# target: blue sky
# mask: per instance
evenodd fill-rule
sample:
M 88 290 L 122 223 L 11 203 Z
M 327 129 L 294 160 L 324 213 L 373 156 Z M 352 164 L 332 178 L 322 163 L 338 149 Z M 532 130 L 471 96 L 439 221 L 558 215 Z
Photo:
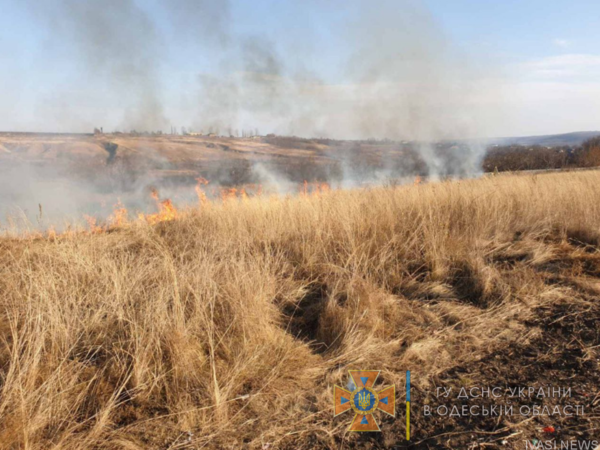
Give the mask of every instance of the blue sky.
M 555 39 L 567 40 L 578 52 L 586 53 L 596 51 L 600 36 L 597 24 L 600 17 L 600 3 L 593 1 L 555 1 L 527 0 L 483 1 L 461 0 L 446 1 L 440 0 L 427 0 L 427 4 L 458 44 L 470 47 L 485 45 L 492 51 L 517 58 L 536 58 L 554 55 L 557 50 L 567 50 L 556 45 Z
M 433 134 L 506 135 L 544 134 L 600 128 L 600 1 L 491 1 L 471 0 L 377 1 L 305 0 L 301 1 L 183 0 L 175 1 L 87 0 L 90 9 L 67 15 L 77 0 L 49 0 L 40 5 L 30 0 L 19 2 L 2 0 L 0 19 L 0 82 L 3 91 L 0 106 L 0 130 L 88 131 L 99 123 L 110 129 L 126 129 L 134 126 L 167 129 L 173 124 L 203 129 L 207 126 L 260 128 L 264 132 L 325 135 L 336 137 L 420 137 Z M 103 47 L 102 34 L 90 40 L 87 31 L 99 23 L 115 38 L 104 61 L 95 61 L 88 48 Z M 161 116 L 148 118 L 147 110 L 160 104 Z M 213 4 L 219 13 L 213 17 L 203 11 Z M 122 14 L 119 9 L 129 3 L 131 8 Z M 127 23 L 119 23 L 122 17 L 134 18 Z M 371 115 L 380 114 L 375 124 Z M 275 67 L 278 73 L 265 73 Z

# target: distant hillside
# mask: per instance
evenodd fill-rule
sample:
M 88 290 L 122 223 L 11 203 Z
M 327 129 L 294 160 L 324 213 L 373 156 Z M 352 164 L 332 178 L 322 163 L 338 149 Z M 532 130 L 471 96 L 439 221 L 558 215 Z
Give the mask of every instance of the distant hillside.
M 587 131 L 583 132 L 575 132 L 563 134 L 534 136 L 515 137 L 491 139 L 491 145 L 525 145 L 560 146 L 578 146 L 588 139 L 593 137 L 600 136 L 600 131 Z

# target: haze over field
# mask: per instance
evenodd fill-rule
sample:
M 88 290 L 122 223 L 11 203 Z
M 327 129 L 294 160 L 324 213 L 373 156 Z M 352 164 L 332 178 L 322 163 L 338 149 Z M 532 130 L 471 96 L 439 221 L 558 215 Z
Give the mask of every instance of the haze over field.
M 531 135 L 599 128 L 593 112 L 600 110 L 597 49 L 598 31 L 590 19 L 599 12 L 597 3 L 581 1 L 578 8 L 561 1 L 548 8 L 544 2 L 504 3 L 485 9 L 470 0 L 454 2 L 377 0 L 282 2 L 267 0 L 249 3 L 236 0 L 185 0 L 140 2 L 133 0 L 50 0 L 42 3 L 29 0 L 7 5 L 0 20 L 0 60 L 4 68 L 0 80 L 6 87 L 0 109 L 0 123 L 3 130 L 40 131 L 87 131 L 99 125 L 108 130 L 169 130 L 171 125 L 190 127 L 198 131 L 248 129 L 312 137 L 430 139 L 453 137 Z M 560 16 L 561 28 L 549 27 Z M 18 32 L 27 24 L 27 33 Z

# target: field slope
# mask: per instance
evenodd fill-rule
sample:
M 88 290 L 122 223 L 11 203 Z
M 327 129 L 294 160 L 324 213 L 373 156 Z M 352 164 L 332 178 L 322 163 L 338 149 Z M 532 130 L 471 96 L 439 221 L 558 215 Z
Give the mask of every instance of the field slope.
M 553 425 L 562 439 L 593 439 L 599 437 L 600 275 L 600 175 L 597 171 L 529 176 L 491 176 L 484 179 L 325 193 L 319 197 L 258 198 L 215 204 L 183 213 L 177 220 L 151 225 L 139 223 L 109 232 L 72 234 L 50 238 L 0 238 L 0 448 L 114 449 L 248 448 L 252 449 L 405 448 L 402 409 L 395 418 L 376 415 L 383 433 L 346 433 L 351 416 L 332 417 L 332 386 L 347 384 L 347 369 L 382 369 L 380 382 L 397 385 L 399 405 L 403 402 L 404 371 L 413 371 L 413 448 L 468 448 L 472 444 L 495 448 L 524 448 L 523 439 L 541 438 L 541 427 Z M 585 407 L 585 415 L 577 417 L 516 417 L 424 418 L 421 407 L 436 404 L 435 386 L 549 386 L 572 388 L 571 403 Z M 562 399 L 550 398 L 537 401 L 551 406 Z M 480 400 L 489 407 L 493 399 Z

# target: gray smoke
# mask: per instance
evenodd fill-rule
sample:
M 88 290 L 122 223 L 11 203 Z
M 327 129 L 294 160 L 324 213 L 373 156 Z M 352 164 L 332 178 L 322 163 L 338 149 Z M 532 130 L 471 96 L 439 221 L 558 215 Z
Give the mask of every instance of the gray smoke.
M 197 130 L 219 129 L 224 135 L 226 130 L 259 128 L 264 131 L 308 137 L 328 137 L 342 139 L 386 138 L 425 141 L 482 135 L 485 119 L 477 110 L 478 90 L 484 75 L 473 69 L 421 2 L 414 0 L 331 0 L 287 5 L 270 4 L 274 16 L 294 7 L 293 14 L 286 14 L 290 29 L 303 30 L 297 40 L 275 39 L 266 32 L 243 32 L 234 27 L 236 18 L 230 0 L 155 0 L 150 7 L 134 0 L 48 0 L 42 7 L 27 0 L 38 17 L 45 19 L 50 45 L 66 54 L 74 51 L 75 61 L 82 69 L 90 91 L 106 95 L 100 105 L 107 123 L 115 123 L 114 116 L 120 117 L 119 128 L 146 130 L 166 129 L 174 119 Z M 175 48 L 188 65 L 199 67 L 195 87 L 173 78 L 162 62 Z M 328 40 L 310 25 L 311 12 L 317 8 L 339 9 L 341 19 L 328 24 Z M 184 92 L 187 116 L 175 111 L 169 121 L 165 116 L 165 97 L 171 109 L 177 102 L 168 94 L 173 92 Z M 80 110 L 85 94 L 71 92 L 66 94 Z
M 162 42 L 153 19 L 133 0 L 50 0 L 41 4 L 28 0 L 26 2 L 40 22 L 47 30 L 48 36 L 47 49 L 67 59 L 69 63 L 77 66 L 79 75 L 76 81 L 80 86 L 85 79 L 85 92 L 73 92 L 67 89 L 60 101 L 62 107 L 56 108 L 57 98 L 46 99 L 53 104 L 48 107 L 48 111 L 62 111 L 64 118 L 72 122 L 86 120 L 84 112 L 89 105 L 80 105 L 80 98 L 99 102 L 103 113 L 93 118 L 108 123 L 116 123 L 121 129 L 155 130 L 166 126 L 160 90 L 159 65 Z M 72 104 L 65 105 L 65 96 Z M 79 128 L 75 122 L 71 127 Z
M 351 13 L 346 21 L 333 23 L 330 32 L 338 41 L 342 55 L 329 63 L 331 67 L 313 67 L 308 63 L 298 65 L 294 56 L 299 53 L 296 48 L 286 48 L 284 43 L 275 44 L 264 37 L 234 35 L 224 24 L 219 30 L 228 44 L 221 47 L 220 73 L 201 75 L 195 127 L 222 130 L 258 126 L 269 129 L 278 134 L 345 139 L 385 138 L 416 141 L 431 172 L 442 175 L 448 164 L 456 166 L 464 162 L 463 172 L 478 172 L 484 145 L 466 144 L 460 154 L 440 156 L 432 146 L 435 141 L 478 137 L 485 133 L 485 117 L 478 112 L 477 105 L 484 73 L 479 73 L 451 43 L 441 27 L 421 3 L 413 0 L 351 0 L 347 1 L 329 0 L 326 4 Z M 307 28 L 303 39 L 306 48 L 318 53 L 319 42 L 306 25 L 298 21 L 294 26 Z M 332 68 L 340 77 L 334 84 L 319 74 Z
M 226 48 L 231 42 L 232 38 L 230 29 L 231 19 L 231 6 L 229 0 L 171 0 L 161 2 L 163 14 L 171 21 L 172 31 L 176 33 L 179 43 L 198 44 L 208 47 Z
M 430 176 L 471 175 L 478 173 L 486 145 L 469 140 L 440 147 L 435 142 L 485 135 L 486 117 L 480 113 L 481 93 L 488 72 L 477 69 L 453 44 L 423 4 L 415 0 L 309 0 L 292 4 L 272 2 L 270 15 L 285 14 L 290 36 L 252 31 L 236 26 L 240 21 L 230 0 L 155 0 L 149 3 L 133 0 L 48 0 L 43 3 L 23 0 L 30 13 L 46 31 L 47 39 L 43 48 L 69 69 L 63 85 L 49 78 L 52 94 L 45 94 L 41 108 L 32 108 L 31 116 L 62 129 L 91 130 L 92 126 L 142 131 L 167 130 L 172 123 L 189 126 L 196 131 L 216 131 L 225 135 L 241 130 L 257 129 L 282 135 L 344 139 L 390 139 L 409 142 L 422 161 L 404 162 L 381 155 L 376 169 L 367 174 L 361 166 L 361 144 L 341 146 L 325 156 L 336 163 L 337 177 L 343 186 L 361 185 L 364 180 L 379 183 L 394 177 L 427 172 Z M 80 214 L 96 186 L 78 186 L 85 195 L 75 198 L 53 181 L 62 175 L 51 176 L 47 183 L 39 173 L 26 172 L 31 186 L 48 194 L 42 197 L 33 192 L 19 198 L 17 179 L 2 188 L 11 195 L 0 197 L 0 207 L 27 202 L 27 210 L 34 210 L 37 203 L 61 198 L 57 210 Z M 294 189 L 287 174 L 273 172 L 272 166 L 260 164 L 252 166 L 250 172 L 260 180 L 276 182 L 286 192 Z M 312 26 L 311 21 L 322 8 L 339 11 L 339 17 L 327 25 L 327 34 Z M 216 170 L 216 183 L 232 184 L 229 172 L 243 172 L 244 167 L 231 169 L 225 163 Z M 128 187 L 131 197 L 147 195 L 148 179 Z M 173 75 L 182 65 L 192 78 Z M 153 150 L 150 144 L 139 153 L 151 157 Z M 169 161 L 165 161 L 152 169 L 169 169 Z M 178 109 L 174 91 L 185 108 Z M 35 122 L 33 129 L 49 129 Z M 175 62 L 168 58 L 176 52 Z

